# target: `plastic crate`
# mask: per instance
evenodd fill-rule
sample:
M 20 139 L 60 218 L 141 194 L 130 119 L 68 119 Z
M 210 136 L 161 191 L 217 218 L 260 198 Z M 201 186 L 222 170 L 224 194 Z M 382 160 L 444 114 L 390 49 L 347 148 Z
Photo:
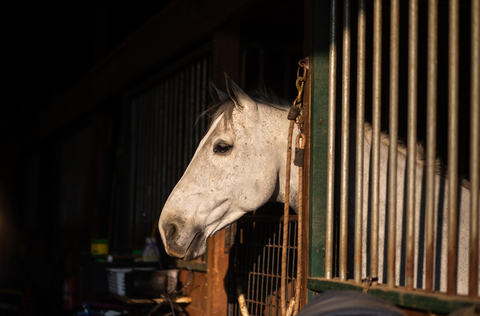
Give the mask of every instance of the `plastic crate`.
M 125 274 L 130 272 L 133 270 L 132 269 L 110 268 L 106 270 L 108 270 L 108 284 L 109 292 L 112 293 L 123 296 L 125 296 Z

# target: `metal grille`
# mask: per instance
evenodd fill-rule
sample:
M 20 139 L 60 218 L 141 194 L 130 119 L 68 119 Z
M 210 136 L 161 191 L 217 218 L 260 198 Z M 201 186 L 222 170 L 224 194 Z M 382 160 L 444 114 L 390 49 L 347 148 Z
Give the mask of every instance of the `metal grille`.
M 408 65 L 401 70 L 400 41 L 400 1 L 392 0 L 385 7 L 380 0 L 358 2 L 358 7 L 348 0 L 342 2 L 331 0 L 329 115 L 327 230 L 325 277 L 331 280 L 336 274 L 342 282 L 349 278 L 347 259 L 353 261 L 353 277 L 356 283 L 362 283 L 362 274 L 381 279 L 390 289 L 403 284 L 408 292 L 415 287 L 423 287 L 428 294 L 438 289 L 440 269 L 448 271 L 446 290 L 449 295 L 457 294 L 457 256 L 459 252 L 459 196 L 462 190 L 458 181 L 459 123 L 470 121 L 469 175 L 471 196 L 468 217 L 469 297 L 478 297 L 479 219 L 478 195 L 479 185 L 479 90 L 479 31 L 480 9 L 478 0 L 472 0 L 470 5 L 462 7 L 470 21 L 465 32 L 470 34 L 470 49 L 462 55 L 464 59 L 470 59 L 469 72 L 469 113 L 459 119 L 459 102 L 460 18 L 458 1 L 449 1 L 448 8 L 443 7 L 443 20 L 439 21 L 439 3 L 434 0 L 428 2 L 428 9 L 420 19 L 427 22 L 423 33 L 427 34 L 426 49 L 421 52 L 419 46 L 419 17 L 418 0 L 409 0 L 404 28 L 408 36 L 405 50 L 408 54 Z M 447 97 L 445 110 L 449 112 L 445 116 L 448 142 L 448 180 L 438 180 L 437 160 L 437 109 L 443 100 L 439 100 L 441 74 L 448 75 Z M 368 76 L 371 80 L 371 95 L 372 115 L 370 182 L 367 191 L 363 186 L 364 165 L 363 159 L 365 107 L 366 75 L 366 60 L 371 62 L 367 67 L 373 71 Z M 426 157 L 424 171 L 418 165 L 416 155 L 417 143 L 417 101 L 426 100 L 421 106 L 426 110 Z M 350 135 L 351 80 L 356 91 L 356 165 L 349 163 Z M 335 144 L 337 93 L 341 102 L 339 186 L 335 191 Z M 388 112 L 388 163 L 381 160 L 383 139 L 381 135 L 382 110 Z M 419 217 L 414 215 L 416 206 L 415 189 L 417 185 L 415 172 L 422 174 L 422 197 L 426 212 Z M 399 123 L 407 126 L 408 143 L 406 157 L 400 159 L 398 140 Z M 435 186 L 445 190 L 447 211 L 437 213 L 435 201 Z M 366 57 L 367 16 L 372 17 L 372 54 Z M 409 110 L 407 122 L 399 120 L 399 101 L 403 95 L 407 96 L 404 108 Z M 405 210 L 398 209 L 397 186 L 405 184 Z M 401 254 L 405 266 L 399 263 L 399 248 L 396 238 L 406 238 L 406 252 Z M 441 249 L 442 237 L 441 225 L 448 228 L 448 249 L 443 253 Z M 418 84 L 419 66 L 426 71 L 426 92 Z M 337 45 L 342 45 L 341 78 L 337 77 Z M 370 206 L 366 228 L 362 222 L 365 217 L 363 202 L 368 198 Z M 439 22 L 448 25 L 448 34 L 439 39 Z M 362 271 L 362 253 L 368 253 L 368 271 Z M 343 28 L 340 35 L 337 14 L 342 4 Z M 351 47 L 355 34 L 356 38 L 356 61 L 351 58 Z M 354 233 L 355 246 L 349 257 L 347 246 Z M 356 65 L 357 82 L 352 82 L 350 64 Z M 404 163 L 405 173 L 400 180 L 397 176 L 397 168 Z M 336 215 L 333 195 L 339 195 L 339 213 Z M 379 195 L 381 184 L 387 188 L 387 198 Z M 338 263 L 334 261 L 336 237 L 338 240 Z M 383 179 L 380 173 L 383 163 L 389 171 Z M 355 214 L 349 214 L 348 204 L 355 202 Z M 405 269 L 405 280 L 399 280 L 399 269 Z M 386 199 L 386 210 L 380 210 L 380 200 Z M 349 183 L 356 181 L 355 192 L 349 191 Z M 403 231 L 398 231 L 397 221 L 403 221 Z M 349 222 L 355 222 L 355 231 L 349 230 Z M 355 27 L 351 22 L 353 14 L 357 14 Z M 387 47 L 382 44 L 382 38 L 390 40 Z M 336 81 L 341 81 L 340 91 L 336 91 Z M 362 241 L 368 240 L 367 249 L 362 248 Z M 403 77 L 408 84 L 402 84 L 402 73 L 407 75 Z M 419 61 L 419 55 L 425 55 L 425 60 Z M 449 259 L 440 262 L 439 255 Z M 367 4 L 372 4 L 371 11 L 367 11 Z M 388 33 L 382 35 L 382 30 L 387 27 Z M 414 248 L 419 251 L 418 258 L 414 254 Z M 382 71 L 388 74 L 382 81 Z M 379 269 L 379 260 L 383 263 L 383 269 Z M 387 98 L 381 98 L 384 90 Z M 387 60 L 387 67 L 381 65 Z M 382 102 L 389 105 L 382 108 Z M 349 181 L 349 175 L 356 178 Z M 414 273 L 415 266 L 419 271 Z
M 176 63 L 163 72 L 156 78 L 147 84 L 130 98 L 130 169 L 129 208 L 130 223 L 133 234 L 134 245 L 143 245 L 145 236 L 150 236 L 153 229 L 157 229 L 155 224 L 162 208 L 171 191 L 179 180 L 193 156 L 194 152 L 205 132 L 207 118 L 199 116 L 206 110 L 208 91 L 206 85 L 208 81 L 210 65 L 208 52 L 187 60 Z
M 237 223 L 236 243 L 231 253 L 233 269 L 231 275 L 237 286 L 240 285 L 245 297 L 250 315 L 281 315 L 280 295 L 281 285 L 281 265 L 283 234 L 283 217 L 277 216 L 244 216 Z M 289 240 L 287 250 L 287 285 L 286 296 L 289 301 L 295 294 L 295 281 L 297 261 L 297 221 L 296 216 L 291 216 L 289 227 Z M 236 292 L 230 286 L 230 294 L 229 315 L 241 315 L 238 305 Z

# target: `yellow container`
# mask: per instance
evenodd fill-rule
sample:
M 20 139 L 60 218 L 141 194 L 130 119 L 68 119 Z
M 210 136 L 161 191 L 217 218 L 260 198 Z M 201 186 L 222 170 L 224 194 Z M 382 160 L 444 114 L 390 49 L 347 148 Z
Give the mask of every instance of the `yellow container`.
M 109 251 L 109 249 L 108 240 L 104 239 L 93 239 L 91 242 L 91 254 L 94 255 L 98 255 L 107 256 Z

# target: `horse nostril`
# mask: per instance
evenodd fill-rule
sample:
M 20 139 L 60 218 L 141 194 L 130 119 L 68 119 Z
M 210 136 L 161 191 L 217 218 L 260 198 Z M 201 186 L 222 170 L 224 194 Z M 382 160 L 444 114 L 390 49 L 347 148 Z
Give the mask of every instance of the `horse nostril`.
M 169 239 L 175 239 L 175 238 L 177 234 L 177 229 L 176 225 L 172 224 L 170 224 L 167 226 L 166 233 L 166 238 Z

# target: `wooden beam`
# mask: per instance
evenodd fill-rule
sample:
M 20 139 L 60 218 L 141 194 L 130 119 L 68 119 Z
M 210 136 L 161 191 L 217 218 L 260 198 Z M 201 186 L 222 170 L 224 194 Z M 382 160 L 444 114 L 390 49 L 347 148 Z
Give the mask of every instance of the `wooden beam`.
M 225 229 L 208 240 L 207 273 L 207 315 L 217 316 L 226 315 L 228 306 L 228 295 L 226 287 L 229 264 L 229 254 L 225 253 Z M 234 81 L 238 83 L 239 79 L 240 43 L 238 26 L 236 22 L 232 21 L 216 34 L 214 39 L 215 45 L 213 55 L 213 60 L 212 79 L 219 88 L 225 91 L 224 77 L 223 70 L 225 70 Z

